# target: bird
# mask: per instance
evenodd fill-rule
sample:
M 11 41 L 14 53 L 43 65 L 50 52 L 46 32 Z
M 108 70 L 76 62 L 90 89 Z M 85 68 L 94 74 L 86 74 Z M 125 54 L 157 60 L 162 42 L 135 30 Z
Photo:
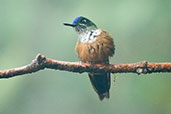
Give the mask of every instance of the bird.
M 115 48 L 114 41 L 112 37 L 109 33 L 104 30 L 98 28 L 92 21 L 85 17 L 81 16 L 75 18 L 72 24 L 66 23 L 62 23 L 66 26 L 68 26 L 73 27 L 78 36 L 78 38 L 75 49 L 79 59 L 80 59 L 81 62 L 84 62 L 92 64 L 109 64 L 109 57 L 111 57 L 113 56 L 115 52 Z M 111 84 L 110 79 L 111 81 L 110 73 L 108 72 L 101 73 L 90 72 L 92 73 L 88 73 L 90 81 L 95 91 L 98 95 L 100 100 L 102 101 L 105 98 L 109 98 L 110 94 L 109 92 Z

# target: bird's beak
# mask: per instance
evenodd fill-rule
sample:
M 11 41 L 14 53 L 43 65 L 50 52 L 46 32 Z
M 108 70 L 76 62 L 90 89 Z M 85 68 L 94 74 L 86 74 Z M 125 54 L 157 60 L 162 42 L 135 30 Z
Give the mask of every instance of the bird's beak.
M 75 27 L 77 25 L 74 24 L 62 23 L 66 26 Z

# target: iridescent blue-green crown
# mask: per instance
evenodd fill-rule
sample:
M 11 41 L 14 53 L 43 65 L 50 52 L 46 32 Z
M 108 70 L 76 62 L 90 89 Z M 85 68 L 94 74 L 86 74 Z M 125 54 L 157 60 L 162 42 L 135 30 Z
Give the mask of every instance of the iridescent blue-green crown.
M 76 24 L 80 18 L 84 18 L 81 16 L 77 17 L 76 17 L 73 22 L 72 24 Z

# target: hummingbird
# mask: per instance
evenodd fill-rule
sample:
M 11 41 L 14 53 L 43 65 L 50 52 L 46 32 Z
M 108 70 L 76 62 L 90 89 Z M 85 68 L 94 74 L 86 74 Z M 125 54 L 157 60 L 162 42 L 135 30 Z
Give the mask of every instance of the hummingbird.
M 109 35 L 109 33 L 103 30 L 98 28 L 92 21 L 85 17 L 81 16 L 75 18 L 72 24 L 66 23 L 63 24 L 66 26 L 68 26 L 73 27 L 78 36 L 78 41 L 77 41 L 75 49 L 79 59 L 80 59 L 81 62 L 84 62 L 92 64 L 109 64 L 109 57 L 112 57 L 114 54 L 115 48 L 113 39 L 111 35 Z M 110 73 L 109 73 L 103 72 L 105 73 L 88 73 L 91 83 L 95 91 L 98 95 L 100 100 L 102 100 L 105 98 L 109 98 L 110 80 Z

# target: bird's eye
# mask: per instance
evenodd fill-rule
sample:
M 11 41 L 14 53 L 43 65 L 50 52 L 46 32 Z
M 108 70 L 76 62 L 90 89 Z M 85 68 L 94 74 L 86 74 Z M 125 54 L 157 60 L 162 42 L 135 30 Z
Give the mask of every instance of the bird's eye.
M 87 22 L 84 18 L 82 21 L 82 23 L 86 23 Z

